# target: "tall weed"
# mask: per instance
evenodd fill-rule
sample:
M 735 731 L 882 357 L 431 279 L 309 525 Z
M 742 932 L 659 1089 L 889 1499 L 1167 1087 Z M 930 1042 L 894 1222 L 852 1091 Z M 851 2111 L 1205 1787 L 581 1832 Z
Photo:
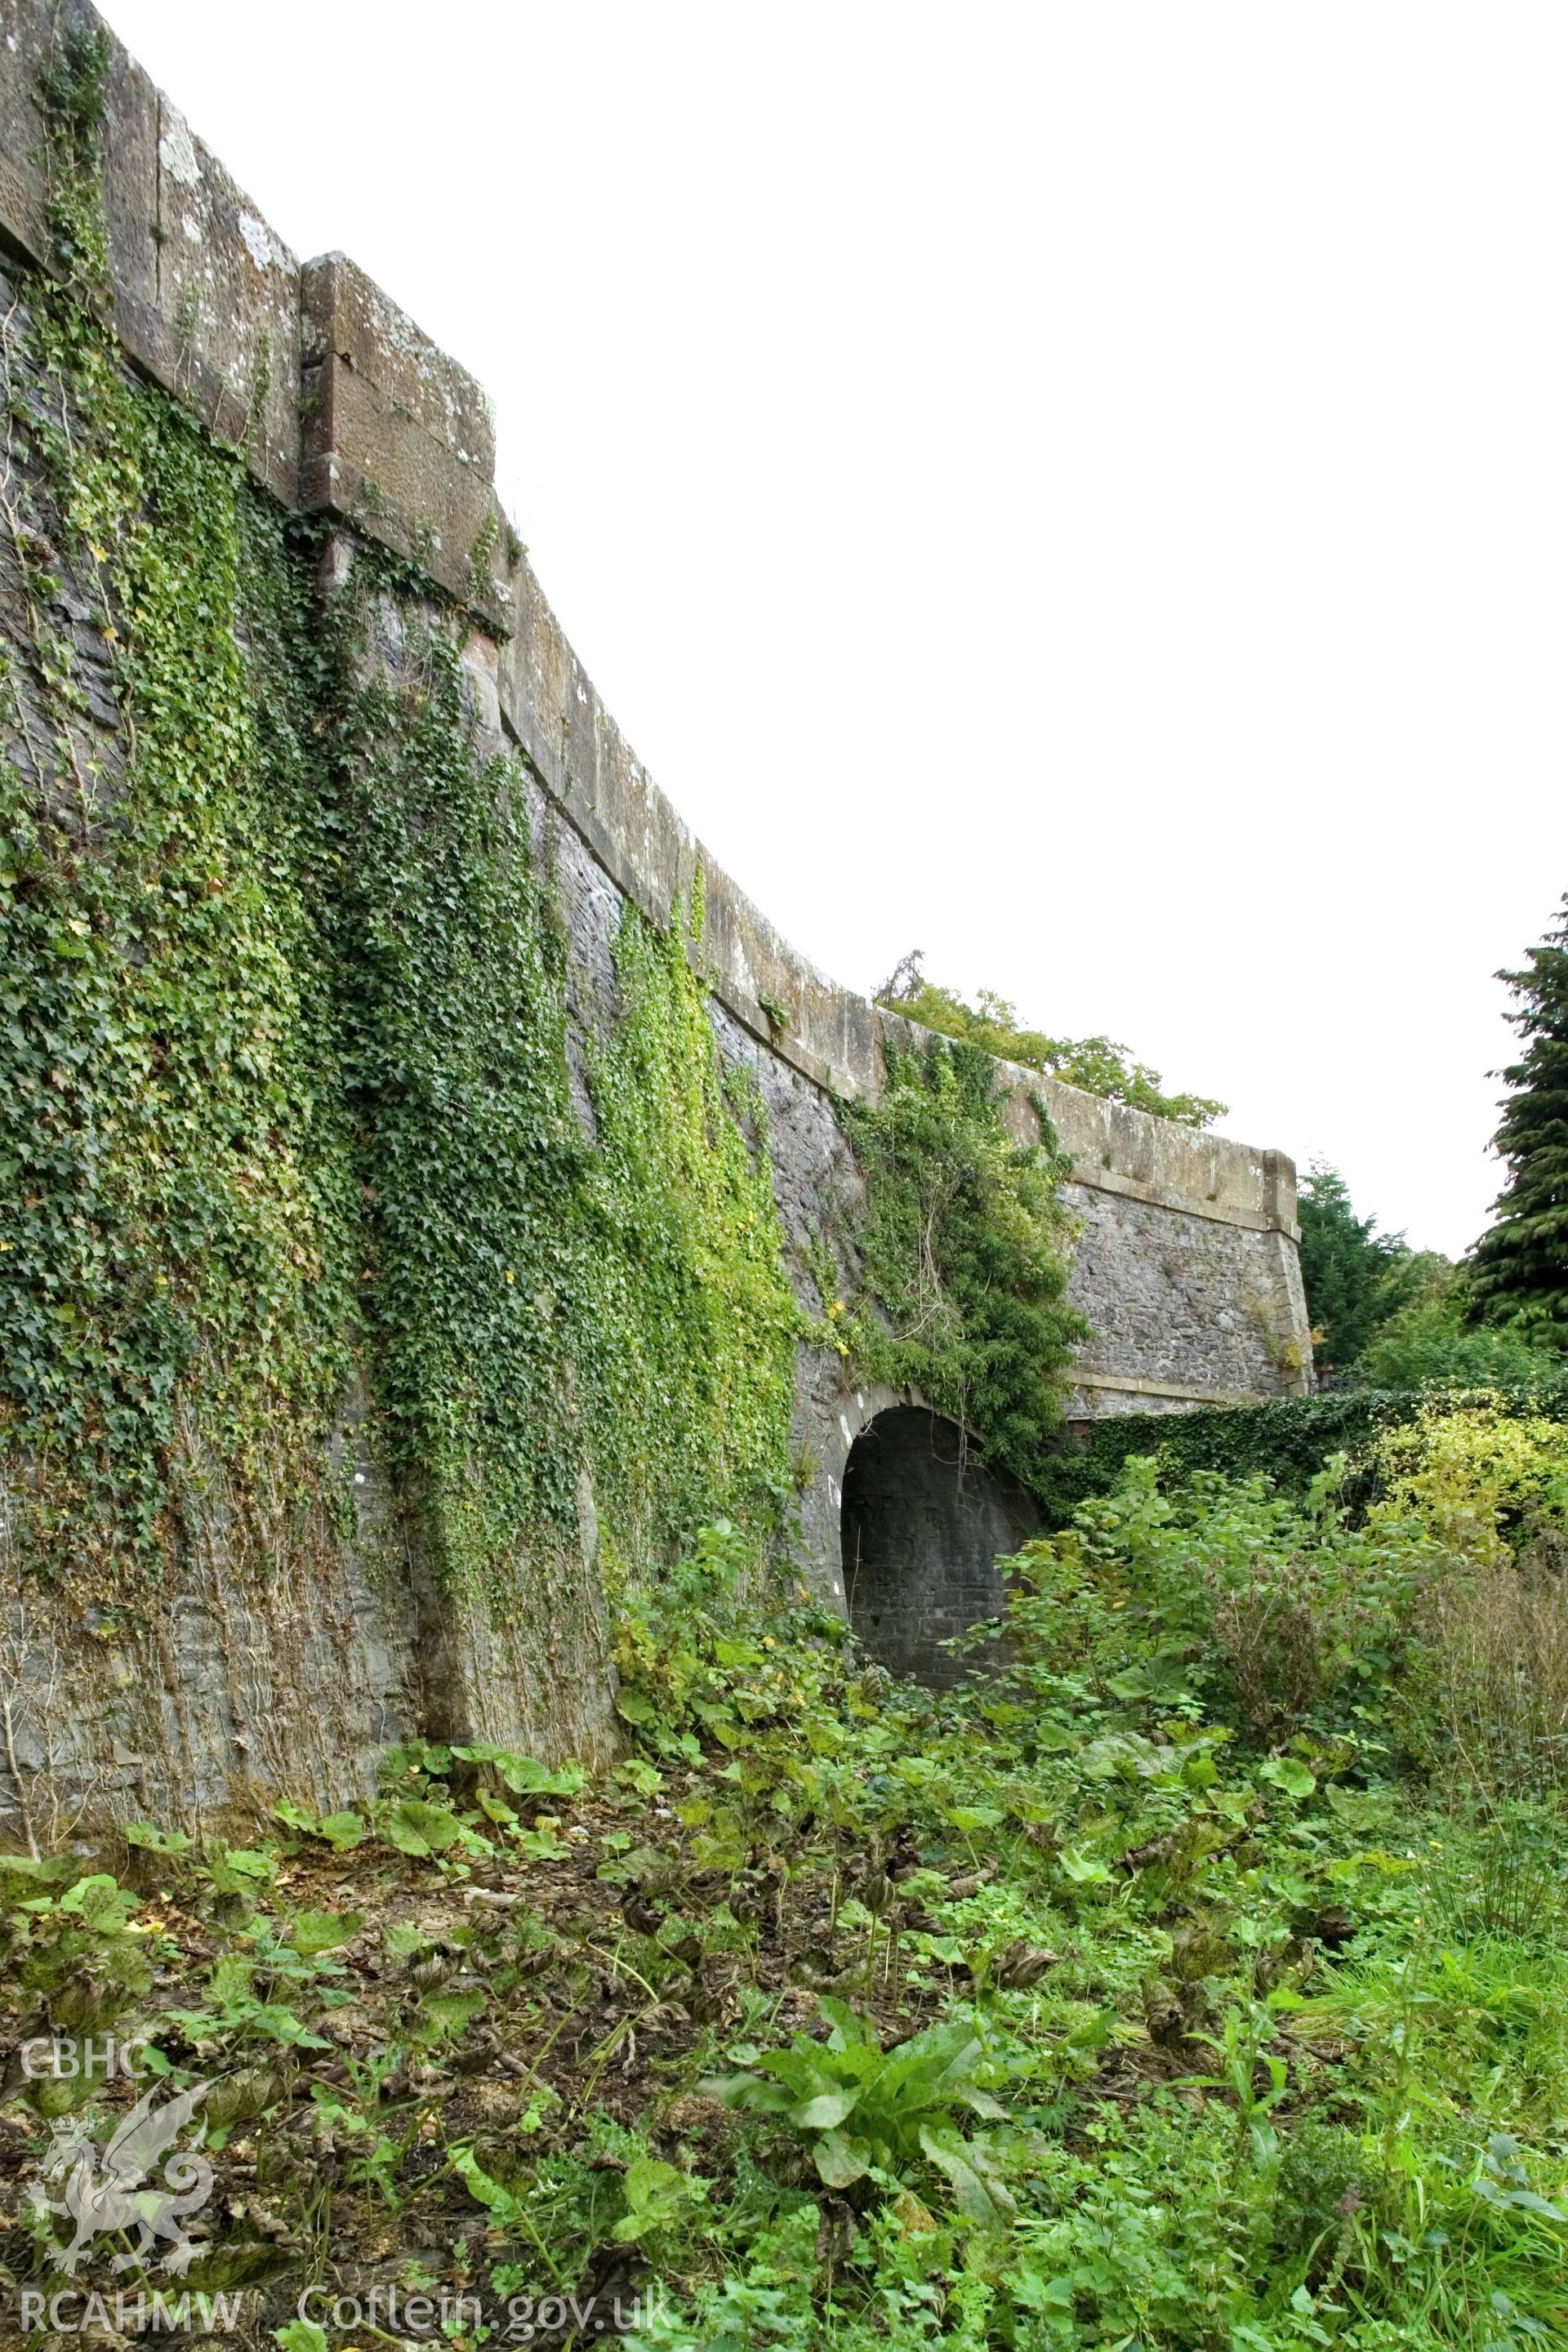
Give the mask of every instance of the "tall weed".
M 1478 1560 L 1454 1559 L 1443 1575 L 1429 1580 L 1419 1598 L 1408 1670 L 1397 1696 L 1396 1715 L 1407 1751 L 1436 1782 L 1487 1797 L 1561 1795 L 1568 1786 L 1568 1580 L 1534 1549 L 1519 1558 L 1489 1547 Z

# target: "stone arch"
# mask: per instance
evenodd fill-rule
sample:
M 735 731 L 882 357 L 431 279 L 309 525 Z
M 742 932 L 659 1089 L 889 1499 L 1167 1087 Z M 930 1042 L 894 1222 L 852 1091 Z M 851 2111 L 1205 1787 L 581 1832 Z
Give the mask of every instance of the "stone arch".
M 995 1560 L 1013 1551 L 1041 1525 L 1037 1507 L 1018 1482 L 979 1463 L 958 1425 L 920 1404 L 894 1404 L 876 1413 L 852 1442 L 843 1475 L 840 1529 L 845 1601 L 851 1622 L 871 1656 L 895 1672 L 944 1688 L 962 1679 L 963 1665 L 939 1644 L 1003 1608 L 1005 1589 Z

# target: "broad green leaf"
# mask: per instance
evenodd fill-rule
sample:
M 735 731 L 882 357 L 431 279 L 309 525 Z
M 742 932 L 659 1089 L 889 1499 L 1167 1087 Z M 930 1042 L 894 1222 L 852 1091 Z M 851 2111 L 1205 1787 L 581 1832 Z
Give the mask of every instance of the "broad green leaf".
M 820 2011 L 834 2028 L 831 2046 L 841 2049 L 875 2042 L 874 2029 L 841 1999 L 835 1995 L 824 1994 L 819 1999 Z
M 350 1940 L 363 1924 L 361 1915 L 356 1912 L 342 1914 L 321 1911 L 304 1911 L 295 1916 L 289 1929 L 289 1940 L 302 1956 L 309 1958 L 335 1948 Z
M 827 2187 L 843 2188 L 862 2178 L 869 2168 L 873 2159 L 871 2149 L 863 2142 L 847 2137 L 836 2129 L 818 2137 L 813 2151 L 817 2174 Z
M 179 1831 L 163 1831 L 145 1822 L 135 1822 L 125 1825 L 121 1832 L 129 1844 L 146 1850 L 170 1855 L 182 1855 L 191 1851 L 194 1842 L 188 1834 Z
M 814 2130 L 829 2130 L 842 2123 L 861 2100 L 862 2093 L 858 2088 L 821 2093 L 790 2109 L 790 2120 L 804 2128 Z
M 463 1837 L 463 1824 L 448 1808 L 420 1799 L 403 1799 L 384 1816 L 380 1823 L 381 1834 L 397 1849 L 418 1858 L 447 1851 Z
M 260 1882 L 268 1880 L 275 1874 L 278 1865 L 278 1854 L 264 1850 L 224 1848 L 221 1856 L 221 1866 L 238 1876 Z
M 358 1846 L 368 1834 L 368 1823 L 363 1816 L 351 1811 L 342 1811 L 323 1818 L 318 1825 L 318 1833 L 339 1852 L 350 1851 Z
M 106 1936 L 119 1933 L 140 1906 L 134 1895 L 121 1888 L 115 1877 L 105 1873 L 80 1878 L 58 1901 L 59 1911 L 78 1915 L 92 1931 Z
M 1016 2210 L 1016 2202 L 983 2151 L 953 2136 L 941 2135 L 930 2126 L 921 2126 L 920 2144 L 929 2158 L 949 2178 L 959 2210 L 967 2217 L 982 2222 L 1008 2217 Z

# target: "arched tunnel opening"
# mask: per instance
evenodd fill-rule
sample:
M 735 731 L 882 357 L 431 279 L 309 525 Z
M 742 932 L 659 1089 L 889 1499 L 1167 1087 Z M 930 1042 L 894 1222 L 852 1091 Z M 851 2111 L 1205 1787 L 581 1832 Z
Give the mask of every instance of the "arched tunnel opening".
M 978 1463 L 957 1424 L 924 1408 L 902 1405 L 879 1412 L 852 1444 L 844 1475 L 840 1523 L 845 1591 L 851 1622 L 870 1655 L 891 1671 L 942 1689 L 963 1679 L 965 1662 L 940 1646 L 976 1622 L 1001 1613 L 1006 1587 L 995 1563 L 1038 1529 L 1041 1515 L 1019 1483 Z

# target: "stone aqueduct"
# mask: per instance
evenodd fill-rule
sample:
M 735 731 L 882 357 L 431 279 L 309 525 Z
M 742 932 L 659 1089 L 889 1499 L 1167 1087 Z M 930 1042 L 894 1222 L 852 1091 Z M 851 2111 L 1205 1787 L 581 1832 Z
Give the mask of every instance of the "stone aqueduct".
M 132 363 L 245 455 L 255 476 L 279 502 L 332 519 L 328 565 L 368 538 L 423 564 L 473 617 L 465 656 L 478 727 L 519 754 L 540 807 L 558 818 L 559 875 L 580 997 L 608 987 L 608 940 L 627 899 L 663 924 L 702 866 L 707 915 L 701 951 L 721 1054 L 751 1068 L 768 1108 L 776 1194 L 790 1243 L 803 1244 L 852 1166 L 835 1102 L 878 1093 L 884 1037 L 909 1026 L 830 982 L 798 957 L 695 841 L 605 710 L 496 505 L 490 414 L 477 384 L 342 255 L 300 264 L 170 103 L 112 40 L 103 148 L 114 329 Z M 565 1710 L 540 1698 L 534 1665 L 479 1621 L 432 1631 L 421 1595 L 372 1584 L 349 1553 L 322 1591 L 288 1583 L 262 1597 L 223 1590 L 220 1563 L 194 1559 L 140 1642 L 89 1642 L 61 1605 L 10 1595 L 10 1654 L 25 1685 L 59 1672 L 65 1698 L 54 1721 L 25 1707 L 0 1779 L 0 1807 L 16 1795 L 15 1771 L 84 1785 L 94 1775 L 121 1811 L 218 1807 L 256 1786 L 342 1797 L 364 1784 L 385 1741 L 423 1727 L 591 1751 L 609 1736 L 601 1644 L 587 1643 L 586 1687 Z M 1075 1370 L 1068 1420 L 1300 1393 L 1310 1382 L 1310 1335 L 1298 1265 L 1294 1171 L 1284 1156 L 1184 1129 L 1018 1071 L 1008 1113 L 1020 1138 L 1032 1136 L 1037 1093 L 1073 1165 L 1067 1196 L 1080 1223 L 1070 1295 L 1094 1328 Z M 910 1396 L 845 1387 L 837 1356 L 801 1349 L 795 1434 L 814 1469 L 800 1508 L 804 1563 L 826 1596 L 854 1610 L 873 1646 L 895 1664 L 930 1664 L 930 1643 L 994 1603 L 994 1559 L 1033 1524 L 1028 1497 L 961 1461 L 959 1433 Z M 52 259 L 36 98 L 39 71 L 63 34 L 98 25 L 83 0 L 6 0 L 0 58 L 0 234 L 10 255 L 47 270 Z

